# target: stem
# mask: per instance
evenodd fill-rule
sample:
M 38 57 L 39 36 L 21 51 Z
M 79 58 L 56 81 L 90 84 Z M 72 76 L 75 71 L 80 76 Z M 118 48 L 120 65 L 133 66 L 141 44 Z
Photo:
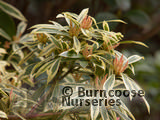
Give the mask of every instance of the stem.
M 37 107 L 44 101 L 47 96 L 48 96 L 49 92 L 48 92 L 45 94 L 44 95 L 38 103 L 39 104 L 37 104 L 34 106 L 32 108 L 29 112 L 28 114 L 32 114 Z
M 59 80 L 61 80 L 68 75 L 68 74 L 72 72 L 74 67 L 71 67 L 64 75 L 59 78 Z
M 20 115 L 27 119 L 31 118 L 42 117 L 48 116 L 59 115 L 62 113 L 60 112 L 56 112 L 54 113 L 50 113 L 36 114 L 22 115 Z M 8 119 L 11 120 L 21 120 L 18 116 L 14 115 L 8 115 Z
M 20 116 L 21 116 L 28 120 L 29 119 L 31 119 L 39 117 L 53 116 L 56 115 L 58 117 L 60 115 L 64 113 L 62 112 L 51 112 L 53 113 L 49 113 L 35 114 L 27 114 L 29 115 L 20 114 Z M 16 115 L 8 115 L 7 118 L 8 116 L 8 120 L 21 120 L 21 118 Z M 69 114 L 76 114 L 74 113 L 79 114 L 79 111 L 74 111 L 76 112 L 69 112 Z
M 52 83 L 52 87 L 51 85 L 50 91 L 49 89 L 46 94 L 45 93 L 39 102 L 37 102 L 39 103 L 34 106 L 33 107 L 29 112 L 27 115 L 32 114 L 37 107 L 42 103 L 49 94 L 51 89 L 52 91 L 53 89 L 56 84 L 57 83 Z M 79 66 L 78 68 L 74 70 L 74 66 L 71 66 L 69 70 L 62 76 L 57 80 L 54 80 L 54 82 L 60 81 L 61 80 L 65 77 L 70 73 L 72 73 L 72 72 L 77 70 L 81 68 Z

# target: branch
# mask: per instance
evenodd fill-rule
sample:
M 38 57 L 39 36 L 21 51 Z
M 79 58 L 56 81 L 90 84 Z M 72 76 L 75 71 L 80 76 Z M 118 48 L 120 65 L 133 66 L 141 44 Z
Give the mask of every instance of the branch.
M 42 96 L 42 97 L 38 103 L 39 104 L 34 105 L 27 115 L 28 115 L 32 114 L 39 105 L 45 100 L 48 95 L 50 90 L 48 90 L 48 92 Z M 59 81 L 63 79 L 65 77 L 70 73 L 72 73 L 72 72 L 77 70 L 81 68 L 79 67 L 76 69 L 74 69 L 74 66 L 71 66 L 69 70 L 62 76 L 57 80 Z M 50 89 L 52 90 L 55 84 L 52 83 L 52 87 Z M 55 79 L 54 81 L 56 81 Z
M 72 69 L 68 70 L 60 79 L 61 80 L 70 73 L 72 72 Z
M 60 112 L 57 112 L 53 113 L 49 113 L 35 114 L 21 115 L 22 116 L 27 119 L 39 117 L 51 116 L 55 115 L 59 115 L 62 113 Z M 11 120 L 21 120 L 18 116 L 14 115 L 8 115 L 8 119 Z

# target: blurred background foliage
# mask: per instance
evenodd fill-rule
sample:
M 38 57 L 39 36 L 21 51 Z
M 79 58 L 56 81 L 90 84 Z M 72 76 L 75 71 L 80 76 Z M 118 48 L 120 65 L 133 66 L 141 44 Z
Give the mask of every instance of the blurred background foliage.
M 140 100 L 135 100 L 135 102 L 130 105 L 131 109 L 137 120 L 147 119 L 149 118 L 152 120 L 159 120 L 160 118 L 160 74 L 160 52 L 159 48 L 160 42 L 160 0 L 4 0 L 8 3 L 14 6 L 20 10 L 26 18 L 28 20 L 28 24 L 27 29 L 33 25 L 43 23 L 48 23 L 48 20 L 52 20 L 60 22 L 66 24 L 63 19 L 56 19 L 56 15 L 64 11 L 69 11 L 79 13 L 82 9 L 90 7 L 90 15 L 96 18 L 97 21 L 100 21 L 112 19 L 121 19 L 128 23 L 127 25 L 123 24 L 113 23 L 110 24 L 112 30 L 122 32 L 125 36 L 124 40 L 133 40 L 142 41 L 150 47 L 146 48 L 138 45 L 129 45 L 127 44 L 118 46 L 118 49 L 124 51 L 124 54 L 129 55 L 134 53 L 144 55 L 145 58 L 146 59 L 138 63 L 137 63 L 135 68 L 136 72 L 135 80 L 142 86 L 146 92 L 147 100 L 149 101 L 151 108 L 151 112 L 150 117 L 146 110 L 141 109 L 142 104 Z M 0 10 L 0 26 L 12 39 L 16 34 L 16 27 L 20 21 L 13 18 Z M 10 49 L 10 41 L 7 40 L 1 37 L 0 43 L 0 47 L 5 48 L 9 53 Z M 125 51 L 126 47 L 131 49 L 129 51 Z M 30 32 L 29 29 L 26 33 Z M 139 107 L 135 108 L 138 104 Z

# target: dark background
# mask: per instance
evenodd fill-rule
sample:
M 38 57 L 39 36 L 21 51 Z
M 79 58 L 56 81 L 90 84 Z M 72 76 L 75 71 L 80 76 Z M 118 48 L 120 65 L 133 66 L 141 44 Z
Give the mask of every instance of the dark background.
M 59 22 L 65 24 L 63 19 L 56 19 L 56 15 L 64 11 L 68 11 L 73 12 L 79 14 L 81 10 L 85 8 L 89 8 L 89 15 L 95 17 L 97 21 L 100 21 L 112 19 L 121 19 L 128 23 L 128 24 L 117 23 L 113 23 L 109 24 L 112 30 L 117 32 L 121 32 L 125 35 L 124 40 L 135 40 L 143 42 L 149 46 L 149 49 L 142 46 L 136 45 L 131 44 L 131 45 L 125 44 L 127 45 L 120 45 L 117 49 L 124 51 L 125 55 L 135 54 L 139 54 L 144 56 L 146 59 L 136 64 L 135 65 L 136 75 L 135 79 L 142 87 L 146 92 L 146 96 L 151 108 L 151 114 L 149 115 L 144 104 L 140 99 L 136 99 L 129 105 L 132 113 L 134 114 L 137 120 L 160 120 L 160 48 L 160 0 L 4 0 L 19 9 L 28 20 L 28 28 L 36 24 L 48 23 L 48 20 L 54 20 Z M 15 20 L 16 25 L 21 21 Z

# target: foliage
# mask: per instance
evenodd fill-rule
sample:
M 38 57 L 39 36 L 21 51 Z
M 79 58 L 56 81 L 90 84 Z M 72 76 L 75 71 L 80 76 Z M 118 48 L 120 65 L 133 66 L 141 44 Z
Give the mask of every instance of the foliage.
M 159 75 L 160 71 L 159 67 L 160 53 L 159 51 L 156 51 L 154 55 L 150 55 L 150 54 L 145 55 L 145 57 L 144 61 L 140 61 L 134 64 L 135 68 L 135 72 L 136 76 L 133 76 L 135 80 L 136 81 L 138 82 L 140 86 L 142 86 L 146 93 L 146 97 L 151 106 L 151 111 L 154 113 L 149 115 L 148 114 L 145 110 L 141 109 L 143 105 L 143 104 L 140 99 L 136 98 L 129 106 L 130 106 L 131 112 L 135 111 L 134 114 L 136 118 L 142 119 L 146 119 L 149 117 L 156 120 L 157 118 L 158 120 L 159 106 L 158 108 L 160 100 L 159 94 L 160 96 L 159 88 L 160 84 L 159 83 Z M 142 52 L 137 52 L 137 49 L 135 52 L 135 49 L 133 49 L 129 51 L 123 51 L 121 52 L 127 56 L 131 56 L 129 55 L 135 54 L 142 55 Z M 129 71 L 128 72 L 129 74 Z
M 27 102 L 30 100 L 29 104 L 33 103 L 33 101 L 29 99 L 30 95 L 26 95 L 28 94 L 25 88 L 21 88 L 23 82 L 21 81 L 31 81 L 27 78 L 25 78 L 21 79 L 19 76 L 22 71 L 23 71 L 23 67 L 18 66 L 18 59 L 22 59 L 23 58 L 25 53 L 24 54 L 20 48 L 21 45 L 17 42 L 21 39 L 22 35 L 26 28 L 27 24 L 25 23 L 26 19 L 25 18 L 19 10 L 12 6 L 2 1 L 0 1 L 0 17 L 2 18 L 0 24 L 0 35 L 4 38 L 0 38 L 2 42 L 5 41 L 5 43 L 4 48 L 0 48 L 0 111 L 0 117 L 3 118 L 7 118 L 7 114 L 8 115 L 12 113 L 18 115 L 23 113 L 25 111 L 19 111 L 20 107 L 21 109 L 25 107 Z M 17 27 L 17 31 L 15 36 L 14 30 L 15 32 L 14 24 L 12 18 L 10 18 L 10 16 L 14 17 L 20 20 L 22 20 Z M 12 56 L 11 60 L 10 58 L 6 59 L 6 55 L 7 57 L 10 55 Z M 12 45 L 12 48 L 10 48 L 10 45 Z M 5 50 L 10 49 L 7 51 Z M 19 54 L 20 58 L 18 56 Z
M 60 113 L 59 115 L 50 116 L 54 119 L 63 119 L 67 118 L 72 119 L 77 119 L 81 118 L 85 119 L 90 118 L 94 120 L 97 119 L 117 119 L 118 116 L 124 119 L 135 119 L 130 111 L 122 101 L 122 106 L 96 106 L 90 105 L 87 109 L 83 106 L 78 109 L 78 114 L 76 114 L 77 111 L 75 107 L 61 106 L 61 99 L 62 95 L 61 92 L 61 88 L 68 85 L 74 88 L 78 86 L 84 86 L 89 89 L 103 89 L 108 91 L 112 89 L 120 89 L 135 90 L 137 91 L 141 89 L 131 77 L 125 73 L 126 69 L 130 69 L 134 75 L 134 70 L 133 63 L 134 63 L 144 58 L 138 55 L 133 55 L 128 58 L 120 52 L 114 49 L 120 45 L 123 35 L 119 32 L 111 32 L 108 23 L 111 22 L 124 22 L 120 20 L 111 20 L 102 22 L 102 29 L 99 28 L 98 24 L 94 18 L 88 15 L 88 9 L 83 9 L 79 15 L 69 12 L 64 12 L 61 14 L 57 15 L 57 18 L 65 18 L 67 25 L 63 26 L 56 22 L 50 20 L 51 24 L 39 24 L 30 28 L 33 29 L 30 34 L 22 35 L 26 27 L 26 23 L 23 21 L 18 25 L 16 34 L 13 39 L 12 47 L 13 51 L 10 55 L 7 61 L 2 60 L 3 65 L 0 69 L 1 95 L 2 110 L 8 115 L 12 114 L 16 115 L 22 119 L 26 118 L 34 113 L 49 113 L 50 111 Z M 22 18 L 19 20 L 24 20 L 24 17 L 11 6 L 1 1 L 1 6 L 4 6 L 10 7 L 10 9 L 1 9 L 8 13 L 6 10 L 13 10 L 10 15 L 14 16 L 17 18 Z M 21 83 L 28 83 L 31 87 L 35 82 L 35 89 L 27 90 L 21 86 Z M 9 63 L 15 68 L 12 72 L 8 72 L 4 67 Z M 8 34 L 2 30 L 2 36 L 6 39 L 10 40 Z M 149 112 L 151 111 L 148 103 L 144 97 L 143 98 L 145 103 Z M 1 48 L 1 59 L 7 52 Z M 0 117 L 7 117 L 2 111 Z M 140 42 L 134 42 L 145 46 L 147 46 Z M 74 98 L 78 98 L 75 92 Z M 30 52 L 26 55 L 26 50 Z M 132 101 L 132 96 L 129 97 Z M 11 77 L 13 80 L 9 81 Z M 68 110 L 72 111 L 71 114 Z M 19 14 L 19 17 L 15 16 Z M 123 85 L 123 88 L 119 87 Z
M 146 56 L 146 59 L 144 63 L 141 62 L 135 65 L 136 74 L 136 79 L 138 79 L 141 85 L 142 83 L 144 87 L 144 90 L 145 88 L 148 95 L 150 99 L 151 97 L 152 99 L 153 100 L 149 99 L 151 105 L 152 103 L 152 108 L 155 112 L 155 110 L 159 111 L 159 107 L 157 106 L 158 105 L 156 104 L 160 102 L 160 99 L 159 94 L 160 96 L 159 88 L 160 84 L 159 83 L 160 64 L 159 62 L 160 58 L 160 51 L 157 51 L 153 57 L 150 55 Z M 145 83 L 144 81 L 145 79 Z M 144 83 L 146 84 L 143 84 Z
M 5 2 L 4 2 L 1 0 L 0 3 L 0 10 L 1 14 L 7 13 L 9 15 L 20 20 L 25 21 L 26 21 L 26 19 L 18 9 Z M 11 37 L 7 32 L 9 30 L 5 31 L 6 28 L 3 29 L 5 30 L 1 29 L 0 30 L 0 35 L 8 40 L 9 40 L 13 39 Z M 8 19 L 10 19 L 9 17 Z

